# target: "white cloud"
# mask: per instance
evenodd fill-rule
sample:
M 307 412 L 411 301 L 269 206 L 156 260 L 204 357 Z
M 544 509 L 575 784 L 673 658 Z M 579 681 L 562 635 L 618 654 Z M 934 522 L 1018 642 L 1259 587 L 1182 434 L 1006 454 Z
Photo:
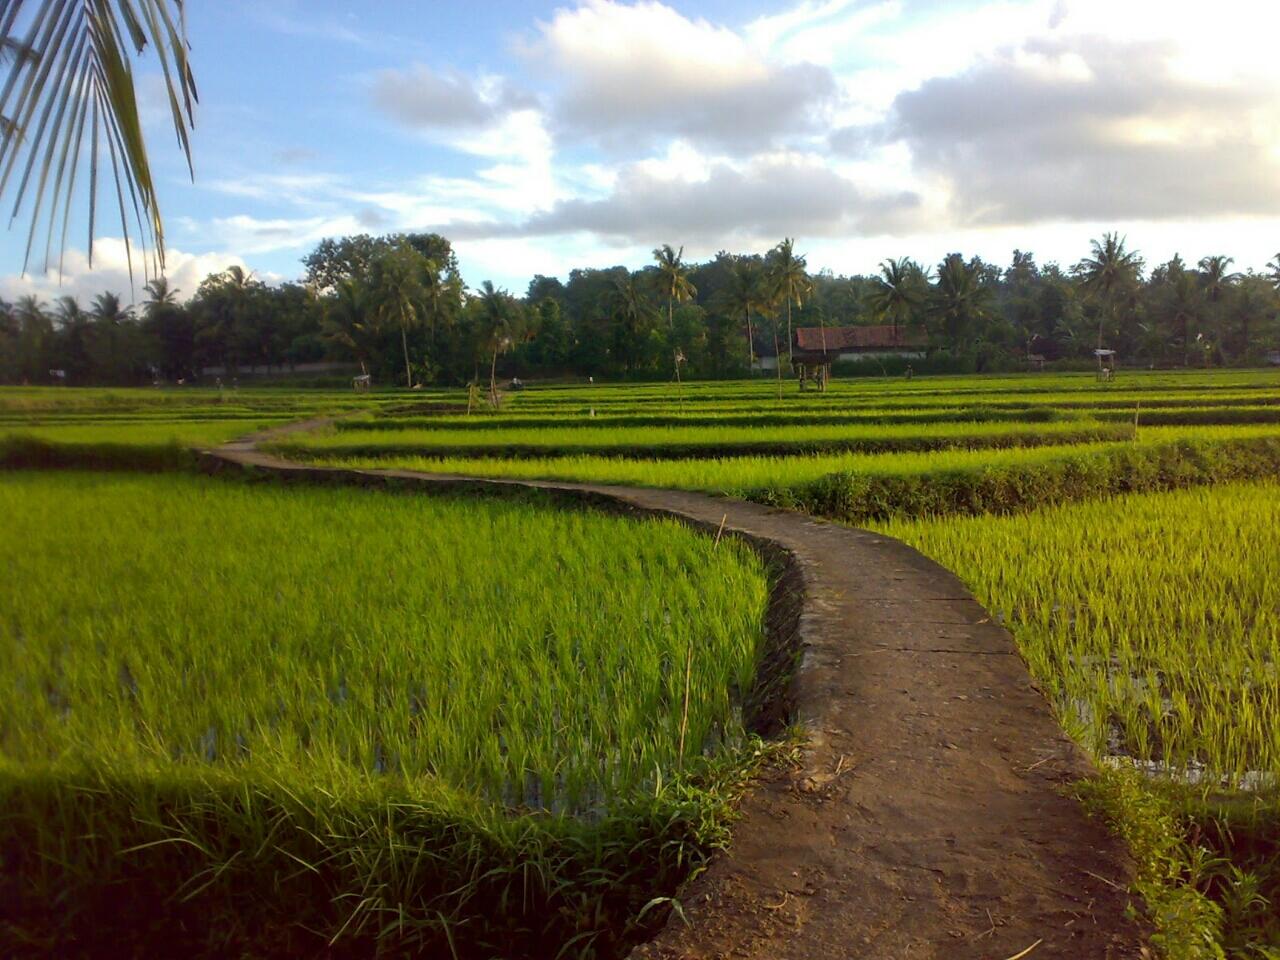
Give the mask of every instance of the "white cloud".
M 692 19 L 655 0 L 627 4 L 606 0 L 588 0 L 575 8 L 559 8 L 548 22 L 538 23 L 538 37 L 519 46 L 526 59 L 545 73 L 556 91 L 550 109 L 554 129 L 563 139 L 593 143 L 615 153 L 631 153 L 671 136 L 745 153 L 788 135 L 812 130 L 834 98 L 836 83 L 827 69 L 804 61 L 780 62 L 764 56 L 740 33 L 702 18 Z
M 435 225 L 444 235 L 473 240 L 494 238 L 591 234 L 610 244 L 639 246 L 665 240 L 689 245 L 690 250 L 712 249 L 728 243 L 771 243 L 785 235 L 831 235 L 853 231 L 882 232 L 894 224 L 913 221 L 920 199 L 908 191 L 883 194 L 863 193 L 857 185 L 826 166 L 820 158 L 782 153 L 759 156 L 743 164 L 720 159 L 688 179 L 663 169 L 658 175 L 641 163 L 622 169 L 611 193 L 597 199 L 569 198 L 520 222 L 502 221 L 457 222 Z
M 751 42 L 766 55 L 786 60 L 804 60 L 829 66 L 835 65 L 847 57 L 850 47 L 860 43 L 870 32 L 883 25 L 891 25 L 903 15 L 902 0 L 886 0 L 868 5 L 852 0 L 829 0 L 829 2 L 804 2 L 780 14 L 766 15 L 748 24 L 744 32 Z
M 374 104 L 394 119 L 411 128 L 435 132 L 483 127 L 498 121 L 506 112 L 528 109 L 536 105 L 535 99 L 498 76 L 484 76 L 474 79 L 457 70 L 438 71 L 424 64 L 416 64 L 406 69 L 380 71 L 374 81 L 372 92 Z
M 366 232 L 357 215 L 319 216 L 299 218 L 259 218 L 245 214 L 236 214 L 201 222 L 185 219 L 181 222 L 188 235 L 197 236 L 206 244 L 236 251 L 242 255 L 257 254 L 308 247 L 326 237 Z
M 377 177 L 357 168 L 312 173 L 303 153 L 290 168 L 278 157 L 258 174 L 196 182 L 219 196 L 219 215 L 171 223 L 171 237 L 186 250 L 223 249 L 242 259 L 304 250 L 324 236 L 440 227 L 455 240 L 468 279 L 516 277 L 617 262 L 643 263 L 656 242 L 686 243 L 692 255 L 774 242 L 783 233 L 799 235 L 815 266 L 867 270 L 889 253 L 934 258 L 956 248 L 1004 258 L 1014 246 L 1079 256 L 1091 233 L 1114 227 L 1129 232 L 1149 254 L 1210 239 L 1245 266 L 1280 233 L 1280 60 L 1272 50 L 1280 25 L 1280 4 L 1219 0 L 1207 16 L 1202 3 L 1174 0 L 801 0 L 744 24 L 717 21 L 653 0 L 566 0 L 514 41 L 516 61 L 487 61 L 465 72 L 353 31 L 352 19 L 317 24 L 313 32 L 400 60 L 356 83 L 357 90 L 410 135 L 409 146 Z M 312 31 L 298 16 L 275 29 Z M 440 147 L 450 150 L 445 167 L 434 162 Z
M 1246 82 L 1210 84 L 1178 73 L 1176 45 L 1162 41 L 1126 41 L 1089 34 L 1030 38 L 1018 47 L 993 53 L 959 74 L 936 78 L 898 96 L 880 136 L 907 144 L 915 168 L 947 180 L 956 200 L 951 213 L 965 222 L 1029 224 L 1057 220 L 1095 220 L 1280 213 L 1280 114 L 1274 89 Z
M 126 303 L 143 301 L 146 295 L 143 259 L 136 247 L 133 252 L 133 277 L 131 282 L 125 243 L 121 238 L 104 238 L 95 239 L 92 270 L 83 250 L 74 248 L 66 251 L 61 278 L 56 270 L 38 274 L 0 276 L 0 298 L 11 301 L 30 294 L 46 301 L 70 295 L 85 304 L 102 292 L 118 293 Z M 207 275 L 236 265 L 249 269 L 244 259 L 237 254 L 222 252 L 194 254 L 170 246 L 166 252 L 165 275 L 181 300 L 189 299 Z M 260 275 L 266 282 L 277 282 L 280 278 L 272 274 Z
M 279 174 L 269 173 L 237 178 L 219 178 L 203 182 L 201 186 L 227 195 L 259 200 L 303 204 L 312 202 L 319 196 L 334 190 L 338 187 L 338 178 L 330 174 Z

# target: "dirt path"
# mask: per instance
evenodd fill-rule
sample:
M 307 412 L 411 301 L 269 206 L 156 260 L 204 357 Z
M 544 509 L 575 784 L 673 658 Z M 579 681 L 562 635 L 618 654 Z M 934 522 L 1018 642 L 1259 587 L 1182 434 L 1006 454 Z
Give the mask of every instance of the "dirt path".
M 1142 930 L 1126 916 L 1131 866 L 1121 844 L 1062 790 L 1093 770 L 1087 758 L 1062 732 L 1003 628 L 996 625 L 955 576 L 904 545 L 881 536 L 754 504 L 681 491 L 554 483 L 490 481 L 398 471 L 340 471 L 288 463 L 256 450 L 249 439 L 210 454 L 221 461 L 306 478 L 377 483 L 389 478 L 426 487 L 508 485 L 543 488 L 668 514 L 772 542 L 794 556 L 805 586 L 799 630 L 804 658 L 794 685 L 797 709 L 810 734 L 800 768 L 773 776 L 747 796 L 731 848 L 681 896 L 688 924 L 675 919 L 635 958 L 868 958 L 1119 959 L 1142 956 Z

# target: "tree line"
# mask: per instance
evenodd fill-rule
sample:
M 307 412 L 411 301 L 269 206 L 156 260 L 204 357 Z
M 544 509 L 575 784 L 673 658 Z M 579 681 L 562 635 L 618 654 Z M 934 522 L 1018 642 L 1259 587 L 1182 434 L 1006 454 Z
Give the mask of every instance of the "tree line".
M 520 297 L 485 282 L 477 290 L 464 287 L 450 241 L 434 233 L 328 238 L 305 257 L 303 281 L 269 286 L 238 266 L 208 276 L 186 300 L 161 277 L 146 284 L 144 302 L 132 309 L 115 293 L 103 293 L 85 305 L 66 295 L 48 303 L 31 296 L 0 304 L 0 380 L 11 383 L 57 383 L 118 385 L 198 379 L 210 367 L 232 376 L 248 367 L 286 372 L 299 364 L 327 360 L 349 361 L 381 384 L 492 384 L 500 375 L 608 378 L 734 377 L 744 375 L 761 352 L 788 360 L 795 327 L 885 324 L 926 330 L 930 357 L 939 370 L 1020 369 L 1030 357 L 1086 363 L 1098 347 L 1116 350 L 1124 363 L 1166 366 L 1246 365 L 1263 362 L 1280 347 L 1280 254 L 1264 273 L 1232 271 L 1232 258 L 1208 255 L 1192 266 L 1178 257 L 1151 268 L 1114 233 L 1093 242 L 1090 254 L 1067 269 L 1017 250 L 1006 267 L 952 253 L 932 268 L 909 259 L 887 259 L 873 276 L 811 272 L 789 238 L 762 255 L 721 252 L 705 262 L 687 262 L 682 250 L 663 244 L 645 268 L 574 269 L 565 280 L 536 275 Z

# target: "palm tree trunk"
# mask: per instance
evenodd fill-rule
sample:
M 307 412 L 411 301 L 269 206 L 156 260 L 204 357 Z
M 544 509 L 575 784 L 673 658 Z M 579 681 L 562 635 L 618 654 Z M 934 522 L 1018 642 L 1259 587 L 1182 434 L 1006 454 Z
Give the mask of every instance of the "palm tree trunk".
M 490 389 L 490 397 L 492 406 L 496 409 L 498 405 L 497 401 L 496 386 L 496 360 L 498 353 L 498 346 L 495 342 L 491 364 Z
M 679 406 L 682 414 L 684 410 L 683 403 L 683 391 L 681 378 L 679 353 L 677 348 L 677 351 L 673 358 L 674 359 L 675 373 L 677 385 Z
M 825 337 L 825 315 L 820 312 L 819 317 L 822 347 L 822 362 L 819 368 L 819 378 L 820 392 L 825 393 L 827 388 L 826 370 L 829 359 L 827 353 L 827 343 Z
M 775 348 L 777 386 L 778 394 L 778 399 L 782 400 L 782 378 L 780 358 L 780 349 L 778 343 L 776 317 L 775 322 L 771 325 L 774 327 L 773 336 L 773 341 Z
M 669 296 L 668 301 L 669 330 L 674 330 L 673 315 L 673 298 Z
M 406 374 L 406 387 L 411 390 L 413 385 L 412 380 L 411 369 L 407 345 L 407 329 L 402 319 L 401 329 L 402 337 L 402 347 L 405 364 Z
M 745 317 L 747 329 L 748 343 L 748 372 L 749 378 L 752 374 L 754 369 L 754 351 L 753 328 L 750 317 L 750 309 L 745 310 Z
M 789 366 L 794 367 L 793 350 L 792 323 L 792 313 L 791 315 L 792 302 L 790 297 L 787 298 L 787 332 L 788 352 Z

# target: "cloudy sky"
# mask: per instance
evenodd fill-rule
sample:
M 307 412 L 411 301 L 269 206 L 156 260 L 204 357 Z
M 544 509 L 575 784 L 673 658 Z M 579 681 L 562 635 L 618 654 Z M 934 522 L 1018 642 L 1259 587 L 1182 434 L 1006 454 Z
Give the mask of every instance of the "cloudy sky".
M 430 228 L 453 238 L 467 283 L 489 279 L 520 293 L 533 273 L 564 276 L 574 266 L 642 265 L 659 242 L 685 246 L 687 256 L 764 249 L 792 235 L 813 269 L 869 273 L 884 257 L 908 255 L 931 263 L 954 250 L 1006 263 L 1015 246 L 1069 265 L 1087 252 L 1089 238 L 1117 228 L 1151 261 L 1226 252 L 1243 268 L 1261 268 L 1280 247 L 1280 3 L 1254 0 L 850 0 L 662 2 L 338 2 L 334 0 L 191 0 L 190 31 L 199 90 L 194 184 L 174 144 L 157 78 L 141 76 L 142 100 L 169 238 L 171 279 L 188 296 L 205 273 L 238 262 L 273 280 L 297 277 L 300 257 L 325 235 Z M 22 219 L 0 238 L 0 296 L 129 290 L 122 245 L 107 225 L 91 273 L 73 239 L 61 280 L 36 270 L 22 278 Z

